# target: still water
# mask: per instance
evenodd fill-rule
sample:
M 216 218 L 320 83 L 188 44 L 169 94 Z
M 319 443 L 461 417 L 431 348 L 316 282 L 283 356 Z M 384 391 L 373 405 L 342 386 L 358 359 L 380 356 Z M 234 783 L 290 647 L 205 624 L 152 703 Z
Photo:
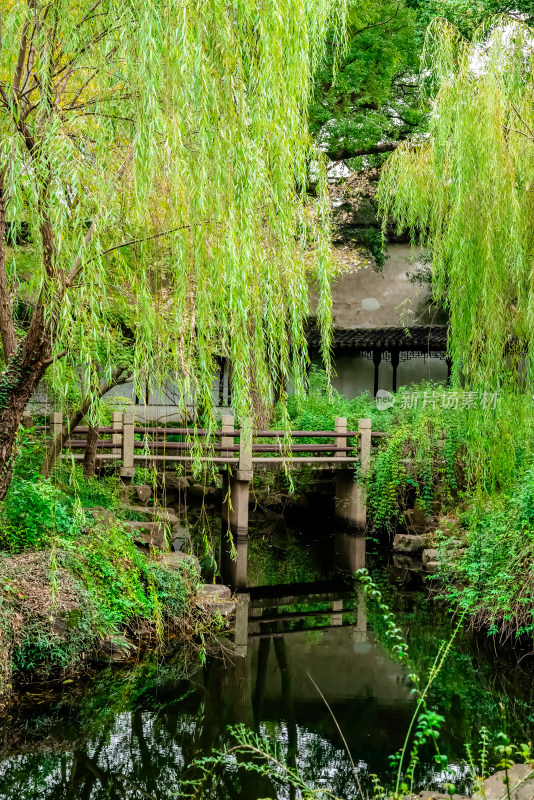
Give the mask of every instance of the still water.
M 95 800 L 110 798 L 165 800 L 187 792 L 201 773 L 194 761 L 235 742 L 229 727 L 242 724 L 271 743 L 279 742 L 281 759 L 312 782 L 345 799 L 358 796 L 357 782 L 371 795 L 371 773 L 387 786 L 391 778 L 388 757 L 402 746 L 415 703 L 407 673 L 389 654 L 379 615 L 367 604 L 349 576 L 367 563 L 397 616 L 410 646 L 413 668 L 424 677 L 442 640 L 450 638 L 451 623 L 445 612 L 429 600 L 423 585 L 394 571 L 364 538 L 333 531 L 327 523 L 295 522 L 289 531 L 282 520 L 257 515 L 249 537 L 236 542 L 237 561 L 229 559 L 224 542 L 216 546 L 225 579 L 238 589 L 235 633 L 213 648 L 204 664 L 180 647 L 164 658 L 152 653 L 135 665 L 105 667 L 82 680 L 60 686 L 31 686 L 0 724 L 0 796 L 1 800 Z M 508 731 L 518 741 L 526 741 L 534 729 L 534 659 L 497 651 L 485 638 L 461 633 L 431 693 L 428 705 L 444 716 L 440 743 L 454 769 L 457 791 L 466 791 L 465 742 L 477 744 L 482 724 L 494 732 L 503 727 L 503 705 Z M 218 771 L 202 796 L 219 800 L 300 797 L 299 791 L 243 769 L 239 763 Z M 443 779 L 430 750 L 422 752 L 416 787 L 438 788 Z M 341 729 L 358 774 L 357 779 L 337 726 Z

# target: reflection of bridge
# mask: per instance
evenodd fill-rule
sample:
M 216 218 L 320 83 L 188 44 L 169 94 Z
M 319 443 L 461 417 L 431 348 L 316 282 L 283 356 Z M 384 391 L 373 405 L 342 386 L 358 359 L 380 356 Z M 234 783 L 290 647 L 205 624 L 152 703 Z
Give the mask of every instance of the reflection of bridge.
M 366 523 L 366 499 L 364 486 L 353 479 L 356 466 L 364 477 L 369 467 L 371 436 L 371 420 L 361 418 L 357 431 L 348 431 L 346 418 L 336 418 L 334 431 L 308 431 L 252 430 L 250 419 L 239 429 L 235 429 L 234 416 L 223 416 L 221 429 L 212 430 L 191 428 L 138 426 L 133 415 L 115 413 L 112 425 L 97 428 L 97 439 L 92 444 L 96 451 L 96 461 L 100 466 L 120 462 L 122 480 L 131 481 L 137 465 L 162 471 L 176 467 L 188 468 L 203 463 L 219 466 L 223 472 L 223 517 L 235 532 L 247 533 L 250 485 L 255 469 L 288 469 L 305 466 L 334 470 L 336 478 L 336 515 L 351 527 L 363 529 Z M 75 460 L 82 460 L 90 444 L 89 428 L 75 427 L 65 445 Z M 52 414 L 51 433 L 55 440 L 60 436 L 64 422 L 61 414 Z
M 250 640 L 278 638 L 298 633 L 351 626 L 353 641 L 365 645 L 367 628 L 364 597 L 361 591 L 355 592 L 345 579 L 348 575 L 353 576 L 357 570 L 365 566 L 365 536 L 337 532 L 333 538 L 334 550 L 334 565 L 338 571 L 333 580 L 278 585 L 248 586 L 247 577 L 247 562 L 248 536 L 236 535 L 231 543 L 226 540 L 221 566 L 224 581 L 236 590 L 235 648 L 237 654 L 245 655 Z

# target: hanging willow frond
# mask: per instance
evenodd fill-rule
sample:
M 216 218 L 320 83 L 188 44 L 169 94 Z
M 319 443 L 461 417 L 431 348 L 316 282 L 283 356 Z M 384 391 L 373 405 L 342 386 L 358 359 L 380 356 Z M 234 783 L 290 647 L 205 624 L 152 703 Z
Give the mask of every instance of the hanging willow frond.
M 42 310 L 44 327 L 49 326 L 54 352 L 68 350 L 80 364 L 92 364 L 96 355 L 110 369 L 117 317 L 136 330 L 131 361 L 138 381 L 149 363 L 153 382 L 175 375 L 184 398 L 194 396 L 203 410 L 211 410 L 216 355 L 232 358 L 232 399 L 239 417 L 249 413 L 251 373 L 257 390 L 269 399 L 275 386 L 304 382 L 306 355 L 303 321 L 309 311 L 308 287 L 310 278 L 322 288 L 318 314 L 323 332 L 324 356 L 329 354 L 330 298 L 329 224 L 323 165 L 306 129 L 312 72 L 322 56 L 325 34 L 333 28 L 342 41 L 346 0 L 244 0 L 195 2 L 191 0 L 97 0 L 91 7 L 73 0 L 1 0 L 3 29 L 0 56 L 0 182 L 12 223 L 27 223 L 34 253 L 30 263 L 16 248 L 8 269 L 10 301 L 14 309 L 18 293 Z M 318 199 L 311 205 L 305 190 L 311 161 L 321 173 Z
M 434 89 L 428 98 L 433 108 L 428 139 L 404 144 L 390 157 L 383 171 L 378 194 L 382 218 L 394 217 L 400 230 L 409 230 L 413 241 L 419 241 L 432 251 L 434 292 L 450 313 L 450 350 L 457 376 L 461 373 L 469 388 L 534 390 L 534 349 L 531 345 L 534 319 L 534 195 L 534 58 L 532 30 L 508 18 L 494 20 L 491 30 L 486 27 L 473 42 L 466 42 L 448 23 L 437 21 L 427 35 L 425 81 Z

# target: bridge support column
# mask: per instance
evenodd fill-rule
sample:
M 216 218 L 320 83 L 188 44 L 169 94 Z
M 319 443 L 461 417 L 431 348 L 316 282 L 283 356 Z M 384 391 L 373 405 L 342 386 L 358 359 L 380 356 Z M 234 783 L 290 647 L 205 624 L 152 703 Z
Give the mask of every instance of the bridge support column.
M 366 489 L 364 485 L 354 480 L 354 469 L 339 469 L 336 473 L 336 495 L 335 499 L 336 511 L 336 516 L 349 527 L 362 530 L 366 527 Z M 360 474 L 363 478 L 369 470 L 371 433 L 371 419 L 359 419 L 359 448 Z M 336 418 L 336 432 L 341 433 L 347 430 L 347 422 L 345 418 Z
M 135 417 L 133 413 L 124 413 L 122 419 L 122 465 L 120 473 L 122 483 L 127 485 L 131 484 L 135 473 L 134 457 L 135 439 L 134 435 Z
M 223 518 L 233 532 L 239 535 L 248 535 L 248 516 L 250 485 L 253 476 L 252 457 L 252 422 L 248 419 L 246 424 L 240 431 L 238 468 L 234 474 L 225 471 L 223 479 Z M 229 425 L 232 418 L 223 416 L 223 423 Z M 228 444 L 227 438 L 225 436 L 222 444 Z
M 224 583 L 229 586 L 235 591 L 244 591 L 247 587 L 247 565 L 248 535 L 233 534 L 223 522 L 222 532 L 221 553 L 221 575 Z
M 230 476 L 226 473 L 223 482 L 223 519 L 231 530 L 238 535 L 248 535 L 248 530 L 249 486 L 249 480 L 240 480 L 236 477 Z

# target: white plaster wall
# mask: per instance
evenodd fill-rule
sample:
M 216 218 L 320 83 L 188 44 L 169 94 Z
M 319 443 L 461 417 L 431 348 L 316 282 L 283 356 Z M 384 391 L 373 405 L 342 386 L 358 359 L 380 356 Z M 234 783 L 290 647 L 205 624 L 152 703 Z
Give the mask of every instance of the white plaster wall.
M 353 398 L 366 391 L 372 395 L 374 386 L 374 365 L 371 359 L 360 357 L 342 355 L 334 358 L 335 374 L 332 381 L 334 388 L 341 394 L 349 399 Z M 435 382 L 445 382 L 447 378 L 447 367 L 445 361 L 437 358 L 417 357 L 404 362 L 400 362 L 397 371 L 397 388 L 404 387 L 425 380 L 431 380 Z M 379 368 L 379 388 L 392 392 L 393 380 L 393 369 L 390 362 L 382 361 Z M 314 360 L 314 364 L 320 367 L 320 362 Z
M 389 257 L 380 273 L 375 272 L 370 265 L 342 275 L 337 279 L 332 288 L 334 321 L 335 327 L 348 329 L 361 328 L 400 327 L 415 325 L 426 325 L 434 321 L 435 310 L 431 307 L 428 286 L 412 283 L 409 278 L 414 272 L 416 264 L 411 262 L 413 256 L 417 257 L 417 251 L 413 251 L 408 244 L 393 244 L 388 247 Z

